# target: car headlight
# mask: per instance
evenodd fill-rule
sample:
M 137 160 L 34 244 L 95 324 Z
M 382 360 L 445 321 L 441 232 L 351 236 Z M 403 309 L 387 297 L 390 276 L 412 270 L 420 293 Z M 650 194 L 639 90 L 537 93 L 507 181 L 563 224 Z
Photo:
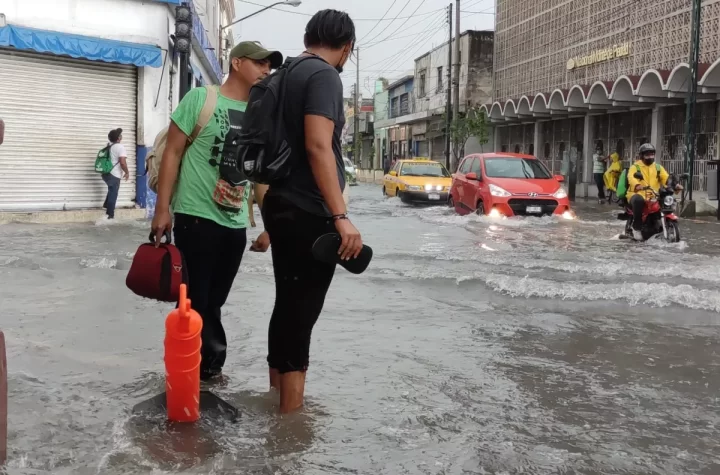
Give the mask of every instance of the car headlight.
M 675 200 L 673 196 L 666 196 L 663 202 L 665 207 L 670 207 L 674 204 Z
M 422 191 L 423 187 L 421 186 L 414 185 L 410 185 L 407 187 L 408 191 Z
M 563 199 L 568 197 L 567 191 L 562 187 L 560 187 L 553 195 L 554 198 L 559 199 Z
M 491 195 L 497 197 L 508 197 L 512 194 L 497 185 L 491 184 L 490 183 L 489 187 Z

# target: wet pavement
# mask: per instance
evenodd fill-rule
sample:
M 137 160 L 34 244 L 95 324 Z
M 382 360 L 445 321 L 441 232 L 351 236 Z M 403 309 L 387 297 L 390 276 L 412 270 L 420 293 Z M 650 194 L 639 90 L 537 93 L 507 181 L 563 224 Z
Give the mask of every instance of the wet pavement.
M 267 391 L 265 352 L 267 325 L 274 297 L 270 255 L 247 254 L 224 314 L 230 345 L 226 382 L 213 389 L 244 413 L 239 424 L 208 420 L 195 426 L 168 428 L 160 418 L 131 416 L 132 405 L 163 391 L 163 322 L 169 306 L 136 298 L 123 284 L 134 250 L 147 236 L 147 223 L 0 226 L 0 291 L 3 305 L 0 322 L 8 341 L 9 391 L 9 473 L 24 474 L 446 474 L 720 474 L 720 292 L 720 224 L 682 221 L 683 242 L 636 244 L 616 239 L 622 228 L 611 207 L 578 204 L 580 220 L 532 219 L 497 220 L 456 216 L 447 208 L 417 208 L 382 198 L 379 187 L 361 185 L 351 190 L 351 214 L 376 257 L 366 273 L 358 277 L 339 270 L 314 336 L 305 411 L 281 418 L 275 415 L 277 401 Z

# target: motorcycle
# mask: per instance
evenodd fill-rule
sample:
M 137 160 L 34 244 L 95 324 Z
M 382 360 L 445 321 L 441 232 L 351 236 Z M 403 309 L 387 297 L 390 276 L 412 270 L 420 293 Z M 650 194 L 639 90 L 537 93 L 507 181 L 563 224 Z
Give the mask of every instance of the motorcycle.
M 674 176 L 669 181 L 669 186 L 660 189 L 659 193 L 655 191 L 649 186 L 642 189 L 649 197 L 645 199 L 645 204 L 641 218 L 643 222 L 642 229 L 643 242 L 653 237 L 661 234 L 663 239 L 669 243 L 678 243 L 681 238 L 678 223 L 678 218 L 675 213 L 677 202 L 674 196 L 676 188 L 674 184 L 679 183 Z M 632 224 L 636 218 L 628 202 L 624 206 L 625 212 L 619 214 L 618 219 L 626 221 L 623 238 L 634 239 Z M 634 177 L 640 180 L 644 179 L 640 173 L 636 172 Z

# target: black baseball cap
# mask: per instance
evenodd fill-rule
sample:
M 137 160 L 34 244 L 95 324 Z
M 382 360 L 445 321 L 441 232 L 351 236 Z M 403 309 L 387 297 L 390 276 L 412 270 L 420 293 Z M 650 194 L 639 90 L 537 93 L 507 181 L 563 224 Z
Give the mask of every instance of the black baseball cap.
M 246 41 L 238 44 L 231 50 L 230 59 L 237 58 L 247 58 L 257 60 L 269 60 L 272 69 L 277 69 L 283 64 L 283 55 L 278 51 L 271 51 L 266 49 L 256 42 L 250 41 Z
M 108 140 L 113 143 L 117 142 L 120 138 L 122 136 L 123 130 L 120 128 L 112 130 L 111 130 L 108 135 Z

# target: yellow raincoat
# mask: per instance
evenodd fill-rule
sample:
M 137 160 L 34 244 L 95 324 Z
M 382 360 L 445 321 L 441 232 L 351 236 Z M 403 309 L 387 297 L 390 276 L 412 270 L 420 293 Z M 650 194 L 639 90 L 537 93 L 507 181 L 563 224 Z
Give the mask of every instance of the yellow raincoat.
M 622 172 L 622 166 L 619 155 L 617 153 L 613 153 L 610 157 L 612 161 L 610 166 L 603 176 L 604 181 L 605 185 L 608 190 L 617 191 L 617 184 L 619 176 Z
M 634 190 L 637 185 L 650 186 L 655 192 L 659 192 L 661 186 L 666 186 L 669 176 L 668 172 L 660 165 L 652 164 L 648 166 L 644 164 L 642 160 L 637 160 L 628 170 L 627 176 L 628 178 L 628 191 L 626 195 L 628 202 L 634 194 L 638 194 L 647 199 L 646 192 L 641 191 L 636 193 Z M 644 179 L 641 181 L 634 177 L 634 173 L 639 169 Z

